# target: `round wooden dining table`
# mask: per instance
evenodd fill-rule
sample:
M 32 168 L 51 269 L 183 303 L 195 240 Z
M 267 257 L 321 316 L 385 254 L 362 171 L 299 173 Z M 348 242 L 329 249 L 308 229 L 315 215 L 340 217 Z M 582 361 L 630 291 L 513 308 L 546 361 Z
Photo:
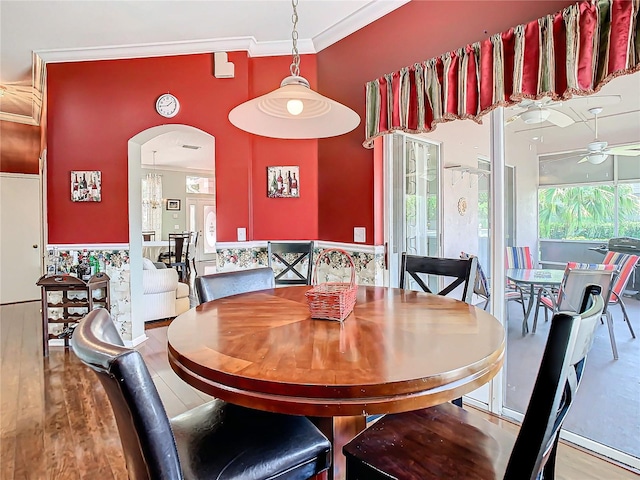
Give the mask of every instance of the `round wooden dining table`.
M 506 333 L 498 320 L 483 310 L 454 299 L 426 293 L 381 287 L 359 286 L 354 311 L 342 322 L 311 318 L 305 295 L 309 285 L 264 290 L 228 297 L 205 303 L 176 317 L 168 328 L 168 356 L 173 370 L 185 381 L 199 390 L 226 401 L 255 409 L 309 416 L 333 443 L 334 464 L 328 478 L 344 478 L 344 460 L 342 446 L 364 428 L 366 415 L 409 411 L 440 404 L 462 396 L 484 384 L 496 375 L 503 363 Z

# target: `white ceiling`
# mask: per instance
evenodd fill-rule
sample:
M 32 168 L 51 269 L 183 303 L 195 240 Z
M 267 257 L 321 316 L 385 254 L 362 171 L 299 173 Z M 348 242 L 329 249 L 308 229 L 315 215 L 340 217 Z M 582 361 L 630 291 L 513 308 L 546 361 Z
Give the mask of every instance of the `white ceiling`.
M 290 0 L 216 0 L 194 1 L 184 0 L 148 1 L 63 1 L 57 0 L 39 1 L 1 0 L 0 5 L 0 92 L 0 112 L 30 116 L 32 111 L 30 87 L 35 86 L 37 96 L 40 85 L 33 85 L 34 57 L 45 62 L 58 62 L 140 57 L 224 51 L 248 50 L 252 56 L 283 55 L 291 53 L 292 5 Z M 298 8 L 299 53 L 316 53 L 402 5 L 409 0 L 301 0 Z
M 562 128 L 547 122 L 528 125 L 518 119 L 506 126 L 507 133 L 527 138 L 535 144 L 539 154 L 570 151 L 584 148 L 595 139 L 594 116 L 588 110 L 595 107 L 602 107 L 602 111 L 598 116 L 598 137 L 612 145 L 640 143 L 640 71 L 635 74 L 617 77 L 604 86 L 598 93 L 591 96 L 576 97 L 552 107 L 570 116 L 576 122 L 566 127 Z M 506 119 L 522 111 L 512 107 L 504 111 Z M 610 104 L 611 100 L 616 101 L 619 95 L 618 103 Z M 602 101 L 599 97 L 605 97 Z

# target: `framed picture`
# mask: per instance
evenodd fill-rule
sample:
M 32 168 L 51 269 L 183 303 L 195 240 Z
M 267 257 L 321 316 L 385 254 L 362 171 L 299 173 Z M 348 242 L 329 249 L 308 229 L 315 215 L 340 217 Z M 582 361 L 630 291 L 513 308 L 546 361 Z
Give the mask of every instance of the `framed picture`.
M 269 166 L 267 169 L 267 195 L 271 198 L 296 198 L 300 196 L 300 183 L 299 166 Z
M 166 209 L 169 210 L 179 210 L 181 209 L 180 204 L 181 203 L 180 199 L 167 199 Z
M 101 202 L 101 171 L 71 171 L 71 200 L 74 202 Z

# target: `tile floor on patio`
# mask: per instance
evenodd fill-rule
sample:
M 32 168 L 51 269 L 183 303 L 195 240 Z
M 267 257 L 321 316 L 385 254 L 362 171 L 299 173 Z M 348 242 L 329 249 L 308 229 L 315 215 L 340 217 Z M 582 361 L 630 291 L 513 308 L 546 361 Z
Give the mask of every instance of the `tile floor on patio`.
M 564 429 L 640 458 L 640 338 L 633 339 L 625 322 L 619 306 L 612 306 L 611 311 L 614 318 L 614 327 L 619 356 L 619 360 L 614 360 L 606 324 L 598 325 L 593 346 L 587 358 L 585 372 L 575 401 L 565 421 Z M 521 412 L 525 411 L 533 385 L 548 332 L 550 323 L 546 323 L 541 309 L 536 334 L 521 335 L 522 315 L 521 305 L 511 300 L 508 306 L 510 315 L 508 327 L 506 407 Z M 634 330 L 640 334 L 640 300 L 625 296 L 624 300 Z M 533 321 L 533 311 L 529 319 L 530 329 Z

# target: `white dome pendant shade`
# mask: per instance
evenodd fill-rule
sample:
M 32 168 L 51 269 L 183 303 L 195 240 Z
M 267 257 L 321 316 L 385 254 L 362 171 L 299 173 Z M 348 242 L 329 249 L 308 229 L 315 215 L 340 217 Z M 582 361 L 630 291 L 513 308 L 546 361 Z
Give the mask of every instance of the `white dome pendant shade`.
M 282 81 L 280 88 L 269 93 L 248 101 L 234 108 L 229 114 L 229 121 L 237 127 L 250 133 L 268 137 L 286 139 L 300 139 L 323 138 L 340 135 L 351 131 L 359 125 L 360 121 L 359 115 L 349 108 L 310 89 L 307 80 L 299 76 L 289 76 Z
M 360 116 L 349 108 L 312 90 L 307 80 L 299 75 L 299 65 L 300 59 L 297 48 L 297 0 L 292 0 L 293 10 L 293 61 L 290 68 L 291 76 L 285 78 L 278 89 L 243 103 L 230 111 L 229 120 L 235 126 L 250 133 L 267 137 L 285 139 L 302 139 L 325 138 L 345 134 L 356 128 L 360 122 Z

